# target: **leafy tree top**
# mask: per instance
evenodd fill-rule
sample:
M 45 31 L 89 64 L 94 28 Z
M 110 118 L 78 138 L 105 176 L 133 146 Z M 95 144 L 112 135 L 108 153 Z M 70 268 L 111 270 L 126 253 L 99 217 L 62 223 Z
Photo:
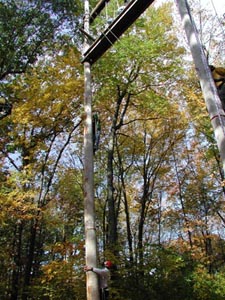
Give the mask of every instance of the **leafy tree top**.
M 29 65 L 34 63 L 40 54 L 49 47 L 48 46 L 57 40 L 63 40 L 62 37 L 72 31 L 74 33 L 78 19 L 79 1 L 73 1 L 69 0 L 63 1 L 56 0 L 48 1 L 42 1 L 32 0 L 34 1 L 20 0 L 15 1 L 13 0 L 6 1 L 4 0 L 0 0 L 0 80 L 6 79 L 6 75 L 22 73 L 26 70 Z

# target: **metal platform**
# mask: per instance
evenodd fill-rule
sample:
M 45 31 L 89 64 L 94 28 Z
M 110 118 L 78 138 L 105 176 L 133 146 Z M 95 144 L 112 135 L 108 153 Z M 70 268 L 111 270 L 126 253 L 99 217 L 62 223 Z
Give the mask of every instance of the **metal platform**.
M 124 8 L 123 10 L 106 29 L 95 41 L 85 53 L 82 62 L 89 62 L 90 64 L 94 64 L 120 37 L 135 21 L 155 0 L 131 0 Z

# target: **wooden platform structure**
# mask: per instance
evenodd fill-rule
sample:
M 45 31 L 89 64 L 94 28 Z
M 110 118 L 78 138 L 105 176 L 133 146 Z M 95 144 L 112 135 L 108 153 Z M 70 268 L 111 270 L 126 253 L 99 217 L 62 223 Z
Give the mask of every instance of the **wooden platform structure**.
M 94 42 L 90 47 L 84 54 L 84 58 L 83 58 L 82 62 L 89 62 L 91 65 L 95 63 L 120 37 L 135 21 L 155 0 L 132 0 L 127 4 L 125 5 L 123 10 L 106 29 Z M 110 0 L 103 0 L 99 2 L 99 3 L 91 14 L 89 19 L 93 21 L 100 12 Z

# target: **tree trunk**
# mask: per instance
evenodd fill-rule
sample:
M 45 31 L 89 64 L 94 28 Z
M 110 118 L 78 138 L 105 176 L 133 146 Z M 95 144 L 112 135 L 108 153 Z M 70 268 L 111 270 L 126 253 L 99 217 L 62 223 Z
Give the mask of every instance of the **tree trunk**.
M 97 263 L 97 244 L 95 222 L 95 214 L 94 191 L 94 182 L 93 175 L 94 177 L 93 166 L 93 143 L 92 120 L 92 101 L 91 78 L 91 67 L 89 62 L 84 62 L 84 114 L 85 118 L 84 127 L 84 181 L 83 185 L 84 187 L 84 211 L 85 233 L 85 243 L 86 265 L 93 267 L 96 267 Z M 98 279 L 97 275 L 93 272 L 87 272 L 86 281 L 86 290 L 87 300 L 99 300 L 99 294 Z M 89 20 L 90 22 L 89 0 L 84 0 L 84 30 L 89 34 Z M 86 51 L 89 46 L 87 38 L 85 38 L 83 50 Z
M 113 164 L 115 147 L 116 135 L 117 131 L 123 126 L 123 120 L 127 110 L 130 100 L 130 94 L 125 90 L 122 92 L 118 86 L 118 93 L 115 111 L 113 119 L 110 133 L 109 144 L 107 159 L 107 193 L 108 215 L 108 229 L 107 244 L 110 250 L 116 254 L 117 250 L 116 251 L 117 237 L 118 239 L 117 230 L 117 216 L 115 204 L 114 194 L 113 171 Z M 123 99 L 125 103 L 122 107 L 122 104 Z M 125 97 L 127 93 L 127 97 Z
M 117 243 L 117 224 L 116 219 L 115 202 L 114 197 L 113 176 L 113 166 L 114 146 L 114 132 L 111 136 L 109 144 L 108 154 L 107 165 L 107 193 L 108 213 L 108 230 L 107 243 L 110 250 L 114 251 L 116 243 Z
M 190 228 L 189 221 L 187 215 L 184 201 L 182 193 L 182 182 L 186 181 L 185 180 L 185 174 L 184 172 L 183 177 L 181 180 L 180 178 L 177 163 L 176 156 L 174 152 L 173 154 L 174 164 L 174 168 L 176 176 L 177 183 L 179 192 L 178 196 L 180 201 L 181 206 L 184 220 L 185 225 L 187 229 L 188 236 L 189 242 L 191 248 L 193 247 L 192 234 Z
M 143 232 L 145 221 L 145 213 L 146 201 L 143 196 L 141 202 L 141 206 L 140 217 L 138 227 L 138 246 L 137 244 L 138 249 L 138 253 L 139 263 L 142 270 L 143 260 Z
M 18 299 L 19 281 L 20 276 L 21 260 L 21 252 L 22 238 L 23 226 L 22 221 L 17 227 L 16 225 L 14 236 L 14 249 L 15 253 L 14 258 L 14 263 L 15 265 L 13 269 L 12 278 L 12 279 L 11 300 L 16 300 Z
M 28 294 L 28 289 L 30 285 L 31 274 L 34 257 L 35 244 L 36 240 L 37 228 L 38 224 L 38 220 L 36 219 L 31 225 L 31 232 L 30 236 L 29 247 L 27 257 L 26 265 L 25 267 L 24 282 L 22 296 L 22 300 L 27 300 L 29 295 Z
M 129 256 L 130 262 L 133 262 L 133 242 L 131 229 L 130 222 L 130 215 L 128 202 L 126 190 L 126 185 L 125 180 L 126 174 L 124 170 L 122 157 L 121 157 L 118 145 L 117 147 L 118 162 L 119 172 L 119 179 L 121 183 L 121 186 L 123 199 L 125 211 L 126 223 L 127 237 L 129 252 Z

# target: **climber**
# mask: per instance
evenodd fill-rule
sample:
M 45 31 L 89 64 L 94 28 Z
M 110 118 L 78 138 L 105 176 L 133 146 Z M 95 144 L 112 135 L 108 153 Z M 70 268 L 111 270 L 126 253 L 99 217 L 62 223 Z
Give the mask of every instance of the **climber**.
M 213 66 L 214 65 L 211 65 L 209 66 L 212 73 L 212 76 L 214 80 L 215 84 L 217 88 L 218 94 L 220 98 L 222 105 L 223 110 L 225 111 L 225 68 L 219 67 L 218 68 Z
M 98 274 L 99 278 L 100 298 L 102 300 L 107 300 L 109 299 L 109 295 L 108 282 L 110 278 L 110 273 L 109 269 L 113 266 L 112 262 L 108 260 L 109 261 L 105 261 L 104 264 L 103 268 L 98 268 L 87 266 L 84 267 L 84 271 L 86 272 L 91 271 L 97 274 Z

